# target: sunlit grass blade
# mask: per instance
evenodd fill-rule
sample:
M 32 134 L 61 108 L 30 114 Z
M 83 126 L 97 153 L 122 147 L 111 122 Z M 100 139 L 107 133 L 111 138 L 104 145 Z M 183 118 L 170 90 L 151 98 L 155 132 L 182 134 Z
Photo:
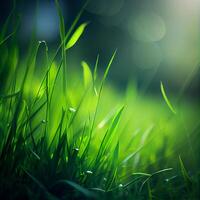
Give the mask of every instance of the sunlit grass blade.
M 81 8 L 79 12 L 76 16 L 70 27 L 67 32 L 63 41 L 61 41 L 61 42 L 52 58 L 50 64 L 49 71 L 51 67 L 59 52 L 62 46 L 65 45 L 66 41 L 70 38 L 69 37 L 73 31 L 79 20 L 84 11 L 90 0 L 86 0 L 84 4 Z M 59 5 L 59 4 L 57 0 L 56 0 L 57 2 L 56 3 L 58 7 Z M 60 8 L 59 9 L 60 11 Z
M 101 94 L 103 89 L 104 83 L 108 74 L 109 70 L 114 59 L 116 54 L 116 51 L 115 51 L 112 56 L 107 66 L 105 71 L 101 82 L 99 91 L 97 101 L 95 110 L 94 115 L 92 122 L 90 133 L 89 135 L 89 139 L 84 151 L 82 155 L 82 160 L 85 157 L 88 152 L 90 145 L 91 140 L 93 131 L 94 129 L 95 124 L 98 110 L 100 101 Z M 97 64 L 99 63 L 97 62 L 96 62 Z
M 83 68 L 83 71 L 84 85 L 86 89 L 92 82 L 92 75 L 89 65 L 84 61 L 82 61 L 81 64 Z
M 101 158 L 106 149 L 110 143 L 109 142 L 114 133 L 117 128 L 119 121 L 121 117 L 122 112 L 124 108 L 123 106 L 115 115 L 111 124 L 109 128 L 106 132 L 103 138 L 99 148 L 98 153 L 96 157 L 95 165 L 97 165 L 97 164 Z
M 162 95 L 165 101 L 169 108 L 172 112 L 174 114 L 176 114 L 176 112 L 172 105 L 171 104 L 167 96 L 162 82 L 161 81 L 160 86 Z
M 84 22 L 86 23 L 81 24 L 75 31 L 67 43 L 65 47 L 65 50 L 67 50 L 73 47 L 79 39 L 83 33 L 88 24 L 88 22 Z
M 97 70 L 99 62 L 99 55 L 98 53 L 96 60 L 93 74 L 94 82 L 96 81 L 97 77 Z
M 115 114 L 116 112 L 116 108 L 114 109 L 106 115 L 103 119 L 104 120 L 101 120 L 97 126 L 97 128 L 101 129 L 102 128 L 110 121 Z
M 97 71 L 98 66 L 99 62 L 99 55 L 98 53 L 96 60 L 94 69 L 93 74 L 93 89 L 96 96 L 98 96 L 98 93 L 96 87 Z
M 149 142 L 146 142 L 147 139 L 150 133 L 151 133 L 154 126 L 152 125 L 148 128 L 147 128 L 145 132 L 144 132 L 142 137 L 141 138 L 140 145 L 135 151 L 131 153 L 126 157 L 124 158 L 120 164 L 123 165 L 125 164 L 130 160 L 144 148 L 148 143 Z

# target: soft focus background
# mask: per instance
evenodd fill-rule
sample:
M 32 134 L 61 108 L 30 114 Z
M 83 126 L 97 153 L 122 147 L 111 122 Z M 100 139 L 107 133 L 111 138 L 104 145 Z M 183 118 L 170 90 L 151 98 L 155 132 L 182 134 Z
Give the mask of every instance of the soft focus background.
M 199 78 L 200 72 L 199 68 L 200 58 L 200 0 L 169 0 L 165 1 L 155 0 L 102 0 L 100 1 L 92 0 L 87 7 L 81 20 L 91 22 L 85 33 L 76 46 L 70 50 L 68 57 L 68 63 L 75 68 L 79 68 L 81 60 L 85 58 L 92 68 L 98 53 L 101 59 L 101 69 L 103 69 L 107 60 L 115 49 L 118 48 L 118 53 L 113 65 L 109 78 L 122 89 L 126 87 L 128 80 L 133 80 L 141 92 L 157 94 L 160 90 L 158 85 L 161 79 L 172 93 L 179 94 L 185 93 L 194 100 L 199 97 Z M 53 0 L 31 1 L 18 0 L 17 5 L 22 20 L 19 37 L 22 44 L 26 45 L 32 34 L 35 29 L 37 39 L 46 41 L 52 45 L 56 44 L 59 39 L 59 21 Z M 70 0 L 60 1 L 66 21 L 66 27 L 68 27 L 80 9 L 84 2 L 79 0 L 75 1 Z M 12 6 L 12 1 L 7 1 L 3 0 L 1 4 L 0 9 L 1 16 L 0 23 L 4 22 Z

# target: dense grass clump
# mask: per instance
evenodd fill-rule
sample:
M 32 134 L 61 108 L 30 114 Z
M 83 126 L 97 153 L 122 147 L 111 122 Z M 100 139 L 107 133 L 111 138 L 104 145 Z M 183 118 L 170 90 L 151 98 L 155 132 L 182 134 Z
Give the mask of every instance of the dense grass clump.
M 1 80 L 0 91 L 0 199 L 97 199 L 101 198 L 122 199 L 197 199 L 199 195 L 199 159 L 197 153 L 199 149 L 199 127 L 198 114 L 199 106 L 184 101 L 174 108 L 168 98 L 163 84 L 161 83 L 161 95 L 156 98 L 139 94 L 133 83 L 129 84 L 125 92 L 120 92 L 106 81 L 110 68 L 117 53 L 116 50 L 111 56 L 105 70 L 101 75 L 99 70 L 100 56 L 97 56 L 94 66 L 90 68 L 86 61 L 81 62 L 82 70 L 75 72 L 67 65 L 67 53 L 75 45 L 89 23 L 77 24 L 84 9 L 80 11 L 67 33 L 59 2 L 55 1 L 60 20 L 60 44 L 55 52 L 49 48 L 45 41 L 32 40 L 27 55 L 22 57 L 17 40 L 17 25 L 10 34 L 8 27 L 12 24 L 18 24 L 14 16 L 15 10 L 12 11 L 0 33 L 0 76 Z

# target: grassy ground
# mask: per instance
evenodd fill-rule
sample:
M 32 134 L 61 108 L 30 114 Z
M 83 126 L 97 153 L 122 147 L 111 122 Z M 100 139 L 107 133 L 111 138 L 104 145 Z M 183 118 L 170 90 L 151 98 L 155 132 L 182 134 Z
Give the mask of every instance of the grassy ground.
M 0 33 L 0 75 L 1 81 L 0 92 L 0 199 L 103 199 L 199 199 L 199 193 L 199 128 L 199 104 L 183 98 L 177 101 L 168 97 L 165 84 L 161 85 L 161 91 L 158 97 L 141 94 L 137 90 L 135 84 L 130 82 L 125 92 L 120 91 L 106 80 L 110 67 L 117 53 L 113 52 L 104 73 L 100 74 L 99 63 L 102 59 L 98 55 L 93 67 L 89 67 L 85 61 L 81 62 L 79 72 L 74 72 L 67 64 L 67 52 L 75 45 L 79 38 L 87 27 L 87 23 L 77 25 L 83 9 L 78 15 L 68 32 L 65 31 L 64 22 L 58 2 L 56 0 L 60 23 L 60 31 L 61 43 L 54 53 L 44 41 L 38 42 L 33 39 L 28 50 L 26 56 L 22 56 L 16 38 L 17 26 L 10 35 L 7 26 L 13 23 L 17 24 L 12 12 Z M 169 99 L 173 102 L 179 102 L 172 106 Z

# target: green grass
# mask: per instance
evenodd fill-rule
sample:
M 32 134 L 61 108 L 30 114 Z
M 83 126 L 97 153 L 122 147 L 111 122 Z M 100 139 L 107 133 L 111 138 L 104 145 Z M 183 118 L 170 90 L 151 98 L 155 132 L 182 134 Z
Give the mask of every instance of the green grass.
M 78 45 L 78 39 L 83 34 L 88 22 L 78 26 L 78 22 L 84 9 L 82 9 L 67 33 L 59 2 L 55 0 L 60 20 L 60 35 L 61 41 L 54 53 L 45 41 L 39 42 L 32 39 L 27 55 L 21 55 L 17 40 L 17 26 L 10 34 L 6 26 L 17 23 L 12 11 L 0 33 L 0 74 L 1 80 L 0 93 L 0 199 L 97 199 L 101 198 L 120 199 L 197 199 L 199 195 L 199 130 L 199 104 L 182 99 L 177 105 L 174 98 L 169 98 L 162 82 L 160 96 L 153 96 L 141 95 L 134 83 L 130 82 L 125 91 L 120 91 L 107 80 L 110 68 L 118 52 L 114 50 L 104 72 L 98 67 L 102 57 L 98 55 L 93 67 L 89 66 L 86 61 L 82 61 L 78 72 L 71 69 L 67 64 L 67 54 L 74 45 Z

